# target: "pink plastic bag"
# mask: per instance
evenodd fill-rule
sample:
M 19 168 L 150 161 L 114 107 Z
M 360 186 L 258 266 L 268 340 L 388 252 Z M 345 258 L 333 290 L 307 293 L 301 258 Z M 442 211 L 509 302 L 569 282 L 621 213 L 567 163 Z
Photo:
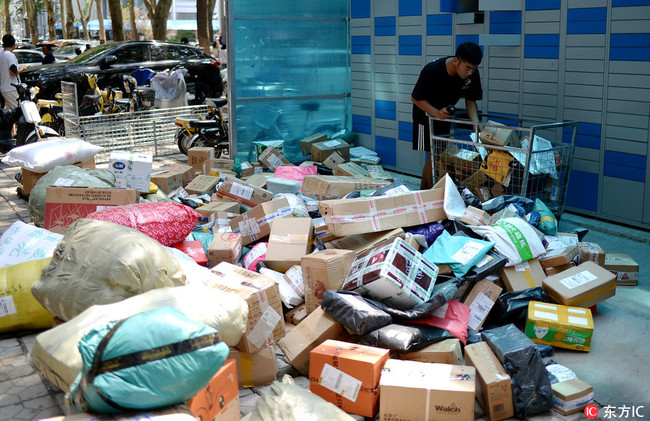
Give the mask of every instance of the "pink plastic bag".
M 274 177 L 289 180 L 299 181 L 301 185 L 306 175 L 317 175 L 317 166 L 278 166 L 274 173 Z
M 425 324 L 431 326 L 442 328 L 450 333 L 465 345 L 468 335 L 468 326 L 470 318 L 470 308 L 456 300 L 450 300 L 449 302 L 429 316 L 419 319 L 410 321 L 407 323 Z M 440 313 L 444 312 L 444 316 Z
M 170 246 L 186 239 L 196 224 L 200 214 L 190 207 L 179 203 L 167 202 L 151 202 L 112 207 L 92 213 L 85 218 L 115 223 L 135 229 L 155 239 L 165 246 Z
M 268 242 L 260 242 L 253 247 L 246 255 L 243 262 L 244 268 L 257 273 L 257 263 L 264 261 L 267 253 L 268 247 Z

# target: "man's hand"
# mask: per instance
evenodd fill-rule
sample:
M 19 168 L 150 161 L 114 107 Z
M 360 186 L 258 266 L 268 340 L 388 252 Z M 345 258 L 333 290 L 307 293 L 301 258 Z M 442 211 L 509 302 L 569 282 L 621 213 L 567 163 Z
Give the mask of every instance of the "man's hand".
M 450 113 L 449 112 L 447 108 L 446 107 L 440 110 L 434 109 L 436 112 L 432 115 L 435 117 L 441 119 L 450 119 L 452 118 L 452 114 Z

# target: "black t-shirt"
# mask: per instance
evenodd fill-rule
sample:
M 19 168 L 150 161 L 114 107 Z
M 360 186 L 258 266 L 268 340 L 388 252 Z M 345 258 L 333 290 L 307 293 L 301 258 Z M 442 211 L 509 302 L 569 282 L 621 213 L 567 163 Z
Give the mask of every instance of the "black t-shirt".
M 54 63 L 56 59 L 52 53 L 48 53 L 50 54 L 45 55 L 43 59 L 42 60 L 42 64 L 47 64 Z
M 463 97 L 468 100 L 472 100 L 476 101 L 482 99 L 482 90 L 479 72 L 477 68 L 468 79 L 464 80 L 457 76 L 450 76 L 447 71 L 446 60 L 454 57 L 442 57 L 431 62 L 423 68 L 412 92 L 412 97 L 417 100 L 426 100 L 438 110 L 450 105 L 455 105 L 460 98 Z M 413 103 L 413 122 L 428 125 L 428 118 L 425 112 Z

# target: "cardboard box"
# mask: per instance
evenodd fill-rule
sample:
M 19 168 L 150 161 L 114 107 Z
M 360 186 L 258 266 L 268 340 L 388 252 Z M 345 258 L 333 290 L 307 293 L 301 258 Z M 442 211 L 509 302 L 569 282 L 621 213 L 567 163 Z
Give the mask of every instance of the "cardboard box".
M 425 257 L 406 243 L 403 239 L 397 238 L 392 243 L 375 249 L 365 256 L 355 260 L 341 289 L 359 292 L 398 309 L 407 309 L 427 301 L 430 297 L 438 274 L 438 267 L 432 263 Z
M 183 177 L 181 173 L 174 172 L 160 171 L 155 171 L 151 173 L 150 181 L 158 186 L 160 190 L 167 194 L 169 194 L 176 189 L 183 186 Z
M 557 274 L 574 267 L 576 266 L 574 262 L 572 262 L 565 265 L 551 267 L 544 269 L 544 271 L 547 277 L 550 276 Z
M 259 156 L 263 153 L 266 148 L 271 147 L 275 148 L 280 154 L 284 154 L 284 140 L 272 140 L 270 141 L 257 141 L 253 142 L 254 150 L 253 149 L 254 154 L 253 161 L 260 161 L 259 160 Z M 255 166 L 255 162 L 251 163 Z M 262 164 L 260 162 L 260 169 Z
M 369 165 L 371 164 L 365 166 L 371 178 L 376 179 L 381 179 L 386 180 L 392 182 L 395 180 L 394 176 L 390 173 L 384 170 L 381 165 Z
M 517 291 L 542 286 L 543 280 L 547 277 L 542 267 L 537 259 L 533 259 L 509 267 L 505 267 L 499 270 L 499 273 L 502 280 L 508 291 Z
M 270 223 L 276 218 L 292 218 L 292 211 L 286 198 L 279 198 L 271 201 L 263 203 L 240 215 L 231 220 L 230 225 L 232 231 L 241 233 L 243 245 L 247 245 L 253 242 L 263 238 L 270 234 Z
M 273 177 L 273 174 L 269 173 L 263 173 L 259 172 L 261 173 L 256 173 L 245 180 L 248 185 L 264 189 L 266 186 L 268 178 Z
M 276 353 L 274 345 L 270 345 L 254 353 L 247 353 L 231 348 L 228 358 L 232 358 L 236 361 L 236 365 L 238 384 L 239 389 L 267 385 L 276 380 Z
M 310 252 L 313 238 L 313 226 L 311 218 L 295 218 L 281 218 L 274 220 L 271 225 L 271 229 L 268 244 L 268 250 L 264 262 L 268 268 L 284 273 L 292 266 L 300 264 L 302 257 Z
M 333 173 L 336 176 L 348 176 L 358 178 L 362 178 L 366 179 L 371 177 L 370 173 L 359 165 L 355 163 L 351 162 L 345 162 L 338 165 L 334 168 Z
M 379 383 L 381 371 L 384 365 L 389 358 L 389 350 L 351 343 L 333 340 L 327 340 L 311 351 L 309 376 L 310 382 L 310 391 L 346 412 L 372 418 L 377 413 L 379 404 Z
M 521 143 L 517 134 L 516 131 L 503 124 L 490 120 L 486 124 L 499 126 L 495 127 L 483 126 L 483 127 L 479 135 L 480 140 L 485 144 L 501 146 L 509 146 L 520 147 Z
M 541 257 L 540 257 L 539 261 L 542 267 L 546 269 L 546 268 L 566 265 L 570 263 L 579 255 L 580 251 L 577 245 L 573 246 L 569 246 L 563 249 L 552 250 Z
M 337 249 L 350 250 L 354 251 L 357 258 L 364 256 L 375 248 L 380 247 L 393 242 L 397 238 L 404 238 L 405 234 L 402 228 L 395 228 L 395 229 L 384 231 L 350 235 L 334 239 L 324 244 L 327 249 Z
M 514 159 L 510 154 L 504 151 L 496 150 L 492 150 L 481 164 L 479 171 L 483 173 L 488 177 L 500 184 L 506 186 L 510 183 L 506 182 L 511 169 L 510 165 Z
M 319 306 L 283 338 L 278 341 L 278 345 L 292 366 L 298 370 L 303 375 L 307 376 L 309 373 L 310 351 L 327 339 L 346 340 L 349 336 L 341 324 L 335 321 L 322 310 Z
M 304 178 L 302 188 L 302 193 L 307 196 L 319 200 L 339 199 L 349 193 L 354 191 L 365 190 L 375 190 L 390 184 L 389 181 L 358 178 L 342 176 L 309 175 Z
M 639 276 L 639 266 L 629 255 L 621 253 L 606 253 L 604 268 L 611 271 L 612 273 L 616 275 L 616 281 L 617 285 L 637 285 Z
M 207 174 L 210 169 L 210 160 L 214 159 L 214 147 L 193 147 L 188 150 L 188 164 L 195 169 L 198 173 L 203 174 Z
M 536 343 L 545 344 L 558 347 L 581 351 L 589 351 L 594 328 L 592 313 L 588 308 L 581 308 L 530 301 L 528 307 L 525 334 Z
M 40 173 L 34 172 L 26 169 L 21 167 L 22 173 L 22 181 L 23 193 L 28 196 L 39 179 L 44 176 L 48 172 Z M 95 161 L 94 157 L 82 162 L 72 164 L 81 168 L 95 169 Z
M 340 290 L 343 284 L 355 258 L 354 252 L 347 250 L 324 250 L 303 257 L 300 262 L 302 268 L 304 287 L 304 296 L 308 314 L 317 309 L 320 305 L 324 293 L 328 290 Z
M 44 222 L 44 228 L 56 233 L 65 234 L 69 226 L 78 219 L 83 218 L 92 213 L 110 207 L 136 203 L 139 197 L 138 191 L 132 189 L 72 187 L 66 187 L 48 186 L 46 190 Z
M 489 313 L 502 291 L 502 288 L 487 279 L 484 279 L 475 283 L 467 296 L 463 301 L 463 303 L 470 308 L 470 320 L 467 328 L 478 331 L 487 317 Z
M 263 164 L 258 161 L 254 161 L 252 162 L 251 163 L 251 167 L 252 166 L 254 170 L 254 174 L 262 174 L 263 172 L 264 167 Z
M 207 263 L 209 267 L 215 266 L 222 262 L 227 262 L 235 265 L 240 259 L 242 254 L 242 238 L 240 233 L 219 233 L 214 235 L 214 237 L 208 248 L 207 259 Z
M 152 170 L 153 160 L 153 155 L 150 153 L 136 152 L 113 150 L 110 155 L 108 168 L 115 176 L 115 188 L 134 189 L 140 192 L 148 193 L 150 189 L 150 178 Z
M 447 151 L 448 151 L 447 157 L 448 161 L 454 166 L 455 172 L 460 178 L 464 178 L 474 173 L 479 170 L 482 160 L 479 152 L 458 148 L 451 144 Z
M 178 164 L 170 164 L 172 165 L 167 165 L 160 168 L 161 170 L 165 170 L 166 172 L 179 173 L 182 175 L 183 187 L 190 183 L 196 176 L 196 172 L 194 168 L 190 165 Z
M 476 372 L 473 366 L 465 366 L 389 359 L 384 366 L 380 380 L 380 420 L 421 420 L 442 421 L 457 420 L 470 421 L 474 419 L 475 381 Z
M 460 341 L 455 338 L 453 339 L 446 339 L 427 346 L 417 351 L 404 353 L 403 352 L 399 353 L 398 358 L 402 360 L 407 360 L 431 363 L 437 363 L 463 365 L 463 358 Z
M 598 244 L 589 242 L 580 242 L 577 244 L 581 258 L 580 263 L 586 261 L 592 261 L 596 263 L 602 267 L 605 267 L 605 263 L 606 253 Z
M 511 418 L 514 414 L 513 399 L 511 381 L 510 377 L 490 347 L 486 342 L 477 342 L 479 343 L 470 344 L 465 347 L 465 357 L 467 365 L 472 366 L 476 369 L 476 398 L 488 417 L 492 421 L 497 421 Z
M 226 262 L 222 262 L 210 270 L 221 278 L 217 282 L 211 283 L 210 286 L 227 292 L 234 292 L 247 303 L 249 310 L 246 331 L 244 335 L 237 345 L 238 349 L 244 352 L 252 353 L 278 340 L 284 336 L 284 324 L 282 320 L 282 304 L 278 284 L 274 281 L 259 274 Z
M 243 161 L 242 163 L 241 161 L 241 177 L 246 177 L 251 176 L 255 174 L 255 170 L 251 163 L 247 161 Z
M 215 223 L 212 228 L 212 234 L 227 232 L 231 232 L 230 224 L 232 220 L 240 215 L 239 213 L 218 212 L 211 215 L 210 218 L 214 217 Z M 199 217 L 199 222 L 204 223 L 208 222 L 206 217 L 206 222 L 201 222 L 203 219 L 203 217 Z
M 215 168 L 210 168 L 207 174 L 205 175 L 209 175 L 211 176 L 220 178 L 221 180 L 225 180 L 228 176 L 232 177 L 236 177 L 236 172 L 223 169 Z
M 219 182 L 221 178 L 208 175 L 198 175 L 184 188 L 189 194 L 193 194 L 200 195 L 204 193 L 210 194 L 214 191 L 216 186 Z
M 381 231 L 439 221 L 447 218 L 442 206 L 444 189 L 439 188 L 428 190 L 417 191 L 391 196 L 338 200 L 329 200 L 320 202 L 319 207 L 320 212 L 333 234 L 340 237 L 348 235 Z
M 581 264 L 576 267 L 546 278 L 543 282 L 543 287 L 550 298 L 559 303 L 564 305 L 588 308 L 616 294 L 616 275 L 592 262 L 588 261 Z
M 320 133 L 318 133 L 300 140 L 298 142 L 302 155 L 305 156 L 310 155 L 312 146 L 315 143 L 322 142 L 327 140 L 327 135 Z
M 270 191 L 257 187 L 256 186 L 233 177 L 229 176 L 221 184 L 217 192 L 217 196 L 235 200 L 251 208 L 271 200 L 273 195 Z
M 202 420 L 225 421 L 237 421 L 241 419 L 237 370 L 235 360 L 229 357 L 223 365 L 210 381 L 209 384 L 198 393 L 188 402 L 188 406 L 195 416 Z
M 342 157 L 342 156 L 339 152 L 335 152 L 330 155 L 323 161 L 323 165 L 328 168 L 332 170 L 334 170 L 338 165 L 346 162 L 346 159 Z
M 491 225 L 493 222 L 492 218 L 490 214 L 482 210 L 476 208 L 472 206 L 468 206 L 465 212 L 460 221 L 466 224 L 475 226 L 484 225 Z
M 304 303 L 290 310 L 285 314 L 285 318 L 286 322 L 292 325 L 297 325 L 304 320 L 308 316 L 306 306 Z
M 481 195 L 480 190 L 488 181 L 488 177 L 483 172 L 479 170 L 467 178 L 462 180 L 460 184 L 465 186 L 477 197 Z
M 313 218 L 314 229 L 315 233 L 315 242 L 321 241 L 325 244 L 330 241 L 336 239 L 336 236 L 333 235 L 329 229 L 329 228 L 322 217 Z
M 303 298 L 305 293 L 303 275 L 301 266 L 298 264 L 289 268 L 284 274 L 284 279 L 291 287 L 295 291 L 297 295 Z
M 265 148 L 263 152 L 258 156 L 259 161 L 261 162 L 268 168 L 269 168 L 273 173 L 278 166 L 292 166 L 292 164 L 277 150 L 274 147 L 270 146 Z
M 208 262 L 207 256 L 201 242 L 199 241 L 184 241 L 171 245 L 175 248 L 185 253 L 200 266 L 207 266 Z
M 195 209 L 199 213 L 205 217 L 205 223 L 212 219 L 212 215 L 215 215 L 221 212 L 228 213 L 239 214 L 241 210 L 241 203 L 236 201 L 225 201 L 215 200 L 217 201 L 212 201 Z
M 593 402 L 594 394 L 592 386 L 577 378 L 574 378 L 569 380 L 552 384 L 554 408 L 553 409 L 563 415 L 567 415 L 583 411 L 585 407 Z
M 324 162 L 332 153 L 337 152 L 347 161 L 350 157 L 350 145 L 345 141 L 338 139 L 333 139 L 320 142 L 313 143 L 311 149 L 311 160 L 318 162 Z
M 215 159 L 210 159 L 210 169 L 214 168 L 222 170 L 232 171 L 235 164 L 235 162 L 233 159 L 221 158 L 213 158 Z

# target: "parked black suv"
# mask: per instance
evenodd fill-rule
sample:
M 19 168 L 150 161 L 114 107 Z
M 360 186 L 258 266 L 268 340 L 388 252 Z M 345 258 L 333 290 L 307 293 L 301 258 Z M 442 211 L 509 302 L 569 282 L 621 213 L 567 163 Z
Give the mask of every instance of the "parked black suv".
M 184 44 L 153 41 L 128 41 L 124 42 L 109 42 L 86 51 L 66 63 L 60 63 L 43 66 L 35 66 L 21 73 L 21 81 L 31 86 L 39 86 L 38 98 L 53 99 L 56 93 L 61 91 L 60 81 L 68 81 L 77 83 L 80 98 L 88 87 L 87 74 L 97 74 L 99 87 L 103 89 L 108 86 L 120 89 L 122 85 L 122 75 L 129 74 L 139 68 L 149 68 L 155 71 L 160 71 L 178 66 L 182 66 L 188 70 L 186 81 L 189 92 L 195 95 L 195 99 L 190 103 L 201 104 L 206 97 L 221 97 L 223 90 L 223 83 L 220 73 L 220 63 L 201 49 Z

